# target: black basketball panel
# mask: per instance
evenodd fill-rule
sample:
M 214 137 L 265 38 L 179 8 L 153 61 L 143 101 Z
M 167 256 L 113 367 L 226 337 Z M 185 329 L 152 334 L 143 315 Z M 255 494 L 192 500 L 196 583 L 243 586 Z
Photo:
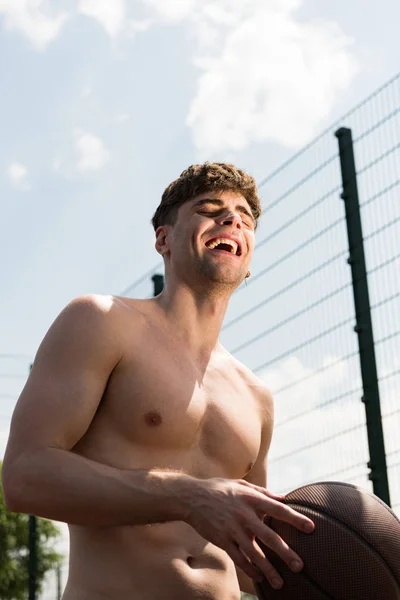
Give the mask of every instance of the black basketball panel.
M 293 574 L 276 554 L 259 542 L 267 557 L 285 579 L 285 592 L 288 598 L 297 597 L 301 600 L 308 600 L 310 585 L 316 598 L 330 598 L 336 600 L 400 600 L 400 589 L 390 569 L 378 553 L 358 535 L 339 521 L 312 509 L 295 505 L 290 505 L 296 510 L 312 519 L 317 526 L 313 534 L 305 534 L 284 522 L 271 519 L 268 523 L 303 559 L 305 566 L 301 574 Z
M 286 496 L 285 503 L 307 506 L 323 512 L 341 521 L 350 527 L 366 540 L 382 556 L 400 583 L 400 521 L 390 508 L 374 495 L 358 487 L 348 484 L 333 482 L 322 482 L 308 485 L 293 491 Z
M 306 578 L 301 574 L 295 574 L 276 556 L 271 557 L 271 561 L 280 573 L 284 581 L 283 587 L 279 590 L 273 589 L 267 581 L 260 584 L 255 581 L 255 586 L 257 591 L 257 595 L 260 600 L 268 600 L 272 599 L 281 600 L 334 600 L 328 595 L 316 587 L 314 583 Z

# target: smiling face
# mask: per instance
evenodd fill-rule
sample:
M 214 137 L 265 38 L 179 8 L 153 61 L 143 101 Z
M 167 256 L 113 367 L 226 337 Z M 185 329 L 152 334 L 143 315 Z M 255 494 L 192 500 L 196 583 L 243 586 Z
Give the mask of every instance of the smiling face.
M 156 249 L 166 257 L 166 275 L 172 271 L 178 278 L 186 281 L 195 279 L 199 282 L 208 281 L 235 289 L 244 280 L 248 270 L 254 247 L 254 234 L 255 224 L 249 204 L 240 193 L 229 191 L 217 192 L 213 191 L 201 194 L 183 204 L 178 210 L 176 222 L 172 225 L 163 225 L 156 230 Z

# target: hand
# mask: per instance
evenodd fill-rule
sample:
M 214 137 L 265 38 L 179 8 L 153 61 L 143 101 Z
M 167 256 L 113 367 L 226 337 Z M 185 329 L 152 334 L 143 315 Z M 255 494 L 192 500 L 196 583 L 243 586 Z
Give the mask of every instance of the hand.
M 219 478 L 202 480 L 196 479 L 192 486 L 189 503 L 189 511 L 186 520 L 202 537 L 226 551 L 235 564 L 249 576 L 257 581 L 263 581 L 265 576 L 273 588 L 280 588 L 283 584 L 282 579 L 255 541 L 256 537 L 283 559 L 292 571 L 297 572 L 303 568 L 302 560 L 279 535 L 264 523 L 264 517 L 268 516 L 288 523 L 307 534 L 314 530 L 314 523 L 308 518 L 298 513 L 282 503 L 284 497 L 273 494 L 265 489 L 242 480 L 231 480 Z

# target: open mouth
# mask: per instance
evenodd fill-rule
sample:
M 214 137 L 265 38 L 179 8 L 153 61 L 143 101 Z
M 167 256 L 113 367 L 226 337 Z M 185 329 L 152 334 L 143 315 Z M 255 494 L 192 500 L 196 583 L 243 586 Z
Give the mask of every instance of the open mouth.
M 216 238 L 206 242 L 206 247 L 211 250 L 216 251 L 222 252 L 237 256 L 241 256 L 241 248 L 239 244 L 233 240 L 225 238 Z

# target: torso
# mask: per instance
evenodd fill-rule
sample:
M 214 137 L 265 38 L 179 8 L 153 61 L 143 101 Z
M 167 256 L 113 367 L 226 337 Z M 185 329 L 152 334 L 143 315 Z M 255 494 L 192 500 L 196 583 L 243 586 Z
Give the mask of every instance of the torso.
M 120 330 L 114 333 L 121 339 L 123 358 L 111 375 L 96 415 L 88 431 L 73 450 L 78 454 L 121 469 L 157 468 L 179 470 L 199 478 L 221 477 L 241 480 L 250 472 L 259 452 L 265 408 L 256 378 L 221 348 L 212 355 L 207 365 L 199 366 L 188 356 L 187 348 L 166 328 L 152 317 L 152 304 L 148 301 L 126 301 L 121 304 Z M 70 568 L 68 584 L 62 600 L 207 600 L 238 600 L 240 595 L 235 568 L 232 561 L 224 551 L 200 537 L 197 532 L 184 522 L 110 528 L 90 528 L 70 526 Z M 135 328 L 128 326 L 134 320 Z

